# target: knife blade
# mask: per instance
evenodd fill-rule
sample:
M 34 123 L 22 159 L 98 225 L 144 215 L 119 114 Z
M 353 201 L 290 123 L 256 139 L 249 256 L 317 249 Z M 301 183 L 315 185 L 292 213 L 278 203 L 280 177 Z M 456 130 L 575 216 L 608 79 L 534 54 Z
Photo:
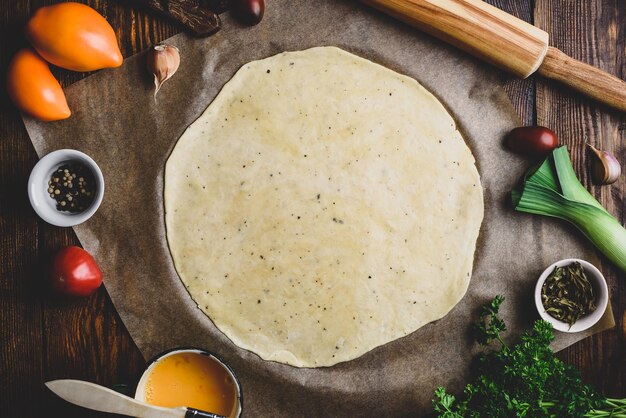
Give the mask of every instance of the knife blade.
M 63 379 L 46 382 L 45 384 L 50 390 L 63 399 L 71 403 L 93 410 L 143 418 L 226 418 L 220 415 L 185 407 L 173 408 L 167 408 L 150 405 L 136 400 L 108 388 L 93 383 L 77 380 Z

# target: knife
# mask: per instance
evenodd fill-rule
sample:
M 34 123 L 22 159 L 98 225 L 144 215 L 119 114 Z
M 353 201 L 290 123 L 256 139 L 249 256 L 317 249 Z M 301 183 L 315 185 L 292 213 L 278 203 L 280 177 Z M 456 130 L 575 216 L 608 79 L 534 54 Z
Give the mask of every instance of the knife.
M 548 33 L 481 0 L 361 0 L 365 3 L 446 42 L 519 77 L 525 78 L 536 72 L 545 77 L 566 85 L 598 101 L 622 111 L 626 112 L 626 82 L 597 68 L 572 58 L 555 47 L 550 47 Z
M 44 383 L 50 390 L 63 399 L 71 403 L 93 410 L 130 416 L 142 418 L 225 418 L 223 416 L 187 407 L 171 408 L 158 407 L 141 402 L 117 392 L 111 389 L 88 382 L 77 380 L 55 380 Z

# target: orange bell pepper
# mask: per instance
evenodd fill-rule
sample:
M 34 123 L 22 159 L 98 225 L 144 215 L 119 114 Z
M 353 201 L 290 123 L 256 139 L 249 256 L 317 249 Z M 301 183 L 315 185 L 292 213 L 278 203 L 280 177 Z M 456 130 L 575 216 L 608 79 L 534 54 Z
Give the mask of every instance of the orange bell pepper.
M 7 73 L 7 87 L 9 96 L 16 106 L 22 111 L 37 119 L 44 121 L 51 121 L 65 119 L 71 115 L 65 96 L 60 85 L 51 72 L 47 63 L 29 47 L 17 52 L 10 62 Z
M 39 8 L 27 23 L 26 30 L 26 36 L 38 53 L 47 61 L 57 66 L 76 71 L 92 71 L 97 69 L 118 67 L 122 64 L 123 60 L 113 29 L 103 16 L 89 6 L 73 2 L 67 2 Z

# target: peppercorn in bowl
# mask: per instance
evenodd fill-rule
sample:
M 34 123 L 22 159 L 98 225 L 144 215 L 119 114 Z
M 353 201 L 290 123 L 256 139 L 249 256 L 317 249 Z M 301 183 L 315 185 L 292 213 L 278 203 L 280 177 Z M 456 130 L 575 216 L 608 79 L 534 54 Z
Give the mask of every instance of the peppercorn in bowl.
M 31 173 L 28 183 L 28 193 L 31 204 L 36 213 L 45 221 L 53 225 L 64 227 L 74 226 L 84 222 L 96 212 L 102 201 L 104 193 L 104 180 L 101 170 L 92 158 L 80 151 L 69 149 L 61 149 L 46 155 L 36 164 Z

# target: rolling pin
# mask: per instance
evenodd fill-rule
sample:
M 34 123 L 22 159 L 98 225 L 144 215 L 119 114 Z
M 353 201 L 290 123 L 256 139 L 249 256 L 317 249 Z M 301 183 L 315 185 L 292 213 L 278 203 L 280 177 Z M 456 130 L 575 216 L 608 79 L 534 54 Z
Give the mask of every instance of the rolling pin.
M 626 82 L 599 69 L 570 57 L 555 47 L 550 47 L 548 33 L 481 0 L 360 0 L 371 6 L 498 67 L 519 77 L 525 78 L 536 72 L 549 79 L 555 80 L 600 102 L 622 111 L 626 113 Z

